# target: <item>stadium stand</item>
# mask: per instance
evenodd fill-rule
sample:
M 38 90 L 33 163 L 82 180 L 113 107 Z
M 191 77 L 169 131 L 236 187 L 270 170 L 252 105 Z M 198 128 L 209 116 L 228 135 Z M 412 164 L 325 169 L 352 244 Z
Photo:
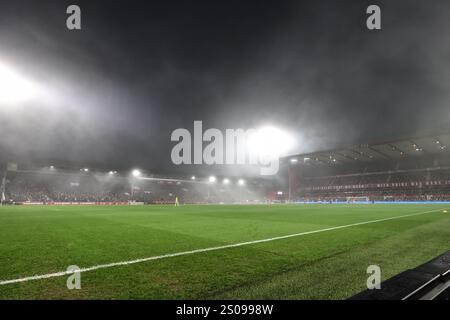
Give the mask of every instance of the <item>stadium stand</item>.
M 131 202 L 149 204 L 174 204 L 177 197 L 182 204 L 191 203 L 258 203 L 267 201 L 266 195 L 272 186 L 270 181 L 259 179 L 250 179 L 245 181 L 245 185 L 237 185 L 237 179 L 230 179 L 230 185 L 223 184 L 220 179 L 214 184 L 208 182 L 207 178 L 199 179 L 195 181 L 182 177 L 160 177 L 151 176 L 134 179 L 127 174 L 120 175 L 119 173 L 111 174 L 91 170 L 87 171 L 81 170 L 38 168 L 29 168 L 25 170 L 13 170 L 7 172 L 5 192 L 6 199 L 5 203 L 26 204 L 97 203 L 114 203 L 121 204 Z
M 437 136 L 361 145 L 342 149 L 298 155 L 283 159 L 283 163 L 288 166 L 288 188 L 289 200 L 302 202 L 331 201 L 351 201 L 356 198 L 365 198 L 370 201 L 450 201 L 450 160 L 447 147 L 450 143 L 450 134 Z
M 125 202 L 160 203 L 174 203 L 176 196 L 183 203 L 255 203 L 278 202 L 347 202 L 362 201 L 366 202 L 435 201 L 450 201 L 450 161 L 447 145 L 450 145 L 450 134 L 429 137 L 359 145 L 347 148 L 291 156 L 281 159 L 283 169 L 277 177 L 247 179 L 245 186 L 236 186 L 237 177 L 228 186 L 221 183 L 222 179 L 213 184 L 207 182 L 207 177 L 193 182 L 189 177 L 177 177 L 148 175 L 143 179 L 130 179 L 129 173 L 111 175 L 101 171 L 66 168 L 17 166 L 7 171 L 5 191 L 6 203 L 98 202 L 97 203 Z M 282 178 L 287 171 L 287 179 Z

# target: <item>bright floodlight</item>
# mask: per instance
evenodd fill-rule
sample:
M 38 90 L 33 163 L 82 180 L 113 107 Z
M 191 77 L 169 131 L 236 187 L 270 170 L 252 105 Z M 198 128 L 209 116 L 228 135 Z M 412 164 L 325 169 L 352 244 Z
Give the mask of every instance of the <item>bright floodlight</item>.
M 278 191 L 277 194 L 278 195 L 283 195 L 283 192 L 282 191 Z
M 217 179 L 215 178 L 217 177 L 212 176 L 210 177 L 209 178 L 209 182 L 211 183 L 215 183 Z
M 292 136 L 286 132 L 280 129 L 271 126 L 263 127 L 250 136 L 247 142 L 247 146 L 251 154 L 261 157 L 268 157 L 279 156 L 286 153 L 292 148 L 294 144 L 294 140 Z
M 223 180 L 223 184 L 228 185 L 230 182 L 230 180 L 226 178 Z
M 88 172 L 90 170 L 87 168 L 81 169 L 85 172 Z
M 26 101 L 32 98 L 38 94 L 38 87 L 29 80 L 10 68 L 0 63 L 0 104 L 15 104 Z
M 238 181 L 238 185 L 243 186 L 245 183 L 246 182 L 242 179 L 239 179 Z
M 192 175 L 191 180 L 196 180 L 196 178 L 197 177 L 193 176 Z
M 294 164 L 298 162 L 299 161 L 295 158 L 293 158 L 289 161 Z
M 140 170 L 136 169 L 135 168 L 132 172 L 133 177 L 137 177 L 141 176 L 141 174 Z
M 114 175 L 116 172 L 117 171 L 109 171 L 109 175 Z

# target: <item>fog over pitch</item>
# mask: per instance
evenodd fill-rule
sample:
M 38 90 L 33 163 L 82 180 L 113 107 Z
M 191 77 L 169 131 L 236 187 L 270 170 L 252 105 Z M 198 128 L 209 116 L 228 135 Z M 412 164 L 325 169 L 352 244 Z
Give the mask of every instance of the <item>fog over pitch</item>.
M 187 1 L 76 1 L 82 10 L 82 31 L 68 31 L 65 26 L 66 10 L 71 1 L 19 1 L 3 0 L 0 4 L 0 62 L 13 67 L 48 90 L 48 99 L 38 99 L 11 107 L 0 105 L 0 160 L 58 160 L 121 168 L 138 167 L 172 173 L 170 133 L 177 128 L 191 129 L 194 120 L 202 120 L 206 126 L 222 129 L 247 128 L 269 124 L 285 128 L 297 134 L 297 144 L 292 153 L 344 146 L 354 143 L 416 135 L 425 132 L 446 131 L 449 123 L 450 47 L 445 36 L 450 30 L 447 1 L 375 1 L 382 8 L 382 31 L 368 31 L 365 26 L 365 9 L 374 1 L 235 1 L 207 0 Z M 220 170 L 204 166 L 200 169 Z

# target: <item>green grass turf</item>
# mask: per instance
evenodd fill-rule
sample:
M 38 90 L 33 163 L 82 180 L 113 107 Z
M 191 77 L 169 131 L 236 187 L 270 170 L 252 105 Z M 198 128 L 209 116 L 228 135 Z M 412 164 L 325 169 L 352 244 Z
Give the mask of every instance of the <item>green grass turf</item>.
M 248 299 L 344 299 L 366 288 L 366 267 L 374 263 L 381 267 L 383 280 L 425 262 L 450 249 L 450 213 L 443 213 L 441 209 L 450 209 L 445 205 L 327 205 L 196 206 L 146 206 L 0 207 L 0 281 L 65 270 L 70 264 L 82 267 L 255 240 L 432 210 L 438 210 L 427 214 L 256 244 L 92 271 L 81 274 L 82 290 L 67 290 L 65 277 L 54 278 L 0 286 L 0 299 Z

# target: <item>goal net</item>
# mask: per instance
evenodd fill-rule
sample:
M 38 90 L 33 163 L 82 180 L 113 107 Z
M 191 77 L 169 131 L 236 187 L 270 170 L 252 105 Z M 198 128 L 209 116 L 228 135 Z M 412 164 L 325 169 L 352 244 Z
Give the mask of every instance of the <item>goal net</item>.
M 351 203 L 355 203 L 357 202 L 362 203 L 360 202 L 367 203 L 370 201 L 370 200 L 368 196 L 359 196 L 355 197 L 347 197 L 347 202 Z

